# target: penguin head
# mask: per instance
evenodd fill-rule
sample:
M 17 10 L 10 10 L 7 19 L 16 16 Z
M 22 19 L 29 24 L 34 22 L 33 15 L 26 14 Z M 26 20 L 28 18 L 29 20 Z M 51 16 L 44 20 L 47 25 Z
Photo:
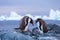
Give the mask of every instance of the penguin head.
M 34 22 L 32 18 L 30 18 L 30 22 L 34 27 Z
M 37 23 L 38 22 L 43 19 L 38 18 L 35 22 Z
M 34 27 L 34 23 L 33 19 L 27 16 L 25 16 L 25 24 L 31 23 Z

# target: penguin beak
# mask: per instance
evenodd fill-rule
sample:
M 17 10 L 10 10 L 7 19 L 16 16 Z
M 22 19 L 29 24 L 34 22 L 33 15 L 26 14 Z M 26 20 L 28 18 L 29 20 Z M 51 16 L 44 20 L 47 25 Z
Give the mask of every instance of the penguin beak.
M 34 26 L 34 23 L 32 19 L 31 19 L 30 23 Z
M 34 24 L 35 23 L 31 22 L 30 23 L 34 26 Z
M 34 26 L 34 23 L 31 24 Z
M 39 22 L 37 21 L 36 19 L 35 23 Z

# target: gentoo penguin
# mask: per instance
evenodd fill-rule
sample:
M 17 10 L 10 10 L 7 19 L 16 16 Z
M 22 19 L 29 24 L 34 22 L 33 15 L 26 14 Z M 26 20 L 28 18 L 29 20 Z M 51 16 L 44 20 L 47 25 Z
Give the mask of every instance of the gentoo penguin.
M 44 20 L 43 20 L 39 18 L 36 20 L 37 26 L 38 24 L 38 29 L 40 33 L 47 33 L 48 31 L 47 25 Z
M 27 31 L 29 23 L 32 23 L 30 24 L 34 25 L 33 22 L 32 18 L 28 17 L 29 16 L 24 16 L 21 21 L 19 28 L 22 32 L 23 32 Z

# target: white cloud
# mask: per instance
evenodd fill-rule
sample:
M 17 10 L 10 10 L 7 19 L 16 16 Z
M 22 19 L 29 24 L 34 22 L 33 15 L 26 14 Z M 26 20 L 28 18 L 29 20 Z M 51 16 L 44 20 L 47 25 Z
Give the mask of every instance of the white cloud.
M 56 14 L 55 16 L 56 12 L 52 9 L 51 8 L 49 15 L 49 19 L 55 20 Z
M 12 11 L 10 15 L 8 16 L 10 17 L 0 16 L 0 20 L 2 21 L 5 20 L 18 20 L 22 19 L 23 16 L 18 15 L 16 12 Z
M 0 21 L 1 21 L 5 20 L 5 16 L 0 16 Z
M 26 14 L 25 16 L 28 16 L 32 18 L 34 17 L 30 14 Z
M 43 15 L 42 19 L 46 20 L 50 18 L 48 16 L 44 16 Z
M 12 11 L 9 17 L 6 17 L 6 20 L 20 20 L 23 16 L 18 15 L 16 12 Z
M 45 20 L 60 20 L 60 11 L 59 10 L 55 10 L 51 9 L 49 13 L 49 16 L 46 16 L 46 15 L 42 17 L 41 15 L 39 16 L 35 15 L 37 16 L 34 16 L 30 14 L 26 14 L 25 16 L 28 16 L 32 18 L 34 20 L 38 19 L 36 18 L 41 18 Z M 23 18 L 24 16 L 18 15 L 18 13 L 17 13 L 13 11 L 12 11 L 9 16 L 9 17 L 4 16 L 0 16 L 0 21 L 7 20 L 19 20 Z
M 56 12 L 56 10 L 55 12 L 52 8 L 49 13 L 49 16 L 43 16 L 43 19 L 48 20 L 55 20 L 56 18 L 56 14 L 55 16 Z
M 58 10 L 54 11 L 56 10 L 51 9 L 49 15 L 50 16 L 43 16 L 43 19 L 50 20 L 60 20 L 60 11 Z
M 57 17 L 55 18 L 59 20 L 60 18 L 60 11 L 58 10 L 56 10 L 56 15 Z
M 40 16 L 34 16 L 34 20 L 36 20 L 38 18 L 43 18 Z
M 12 11 L 10 15 L 8 16 L 10 17 L 0 16 L 0 19 L 1 21 L 6 20 L 19 20 L 23 18 L 24 16 L 18 15 L 16 12 Z M 34 20 L 38 19 L 36 18 L 41 18 L 41 16 L 33 16 L 30 14 L 26 14 L 25 16 L 28 16 Z

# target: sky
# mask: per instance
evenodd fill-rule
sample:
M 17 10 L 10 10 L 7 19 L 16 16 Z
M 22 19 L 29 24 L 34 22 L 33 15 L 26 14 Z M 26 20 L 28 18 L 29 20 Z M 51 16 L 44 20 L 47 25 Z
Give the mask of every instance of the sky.
M 10 12 L 16 12 L 16 14 L 21 15 L 21 16 L 27 15 L 28 13 L 33 16 L 34 15 L 34 16 L 43 16 L 44 19 L 45 19 L 45 17 L 47 18 L 47 17 L 50 17 L 50 20 L 52 15 L 55 15 L 55 16 L 53 16 L 53 19 L 56 19 L 56 18 L 59 17 L 60 20 L 60 17 L 58 16 L 56 18 L 54 18 L 56 16 L 56 13 L 59 15 L 60 15 L 59 13 L 60 13 L 60 0 L 0 0 L 0 19 L 4 19 L 4 17 L 8 16 L 9 17 L 11 14 L 15 14 Z M 55 13 L 52 14 L 52 11 L 55 12 Z M 1 16 L 4 16 L 4 17 L 1 17 Z M 56 12 L 58 10 L 58 12 Z M 59 13 L 58 12 L 59 12 Z

